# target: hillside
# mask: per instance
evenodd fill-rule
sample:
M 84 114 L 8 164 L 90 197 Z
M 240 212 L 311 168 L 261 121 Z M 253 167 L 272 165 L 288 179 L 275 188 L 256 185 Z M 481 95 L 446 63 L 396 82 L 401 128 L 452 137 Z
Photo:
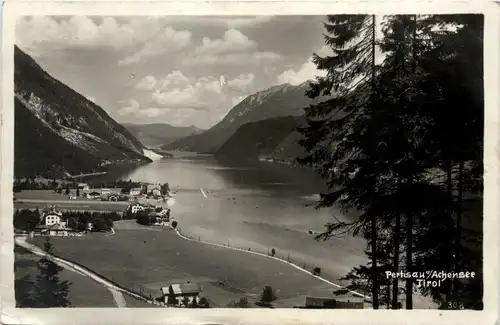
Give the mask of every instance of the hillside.
M 287 147 L 293 146 L 293 142 L 290 137 L 302 122 L 304 118 L 293 116 L 271 118 L 260 121 L 247 123 L 240 127 L 216 152 L 216 156 L 223 158 L 240 159 L 250 159 L 255 160 L 261 157 L 271 158 L 281 150 L 281 146 L 285 145 Z
M 319 98 L 312 100 L 305 96 L 305 93 L 308 88 L 308 82 L 295 86 L 288 84 L 278 85 L 251 95 L 247 97 L 241 102 L 231 109 L 229 113 L 217 124 L 208 130 L 199 134 L 186 137 L 161 147 L 164 149 L 171 150 L 181 150 L 201 152 L 216 152 L 220 147 L 224 143 L 243 125 L 250 122 L 255 122 L 271 118 L 287 116 L 300 116 L 304 113 L 303 109 L 311 104 L 319 102 L 324 100 L 324 98 Z
M 14 171 L 16 176 L 23 176 L 37 174 L 46 175 L 55 171 L 60 173 L 64 170 L 73 173 L 93 171 L 101 165 L 112 163 L 117 161 L 126 162 L 147 162 L 152 161 L 143 155 L 143 145 L 121 125 L 115 121 L 101 108 L 61 82 L 55 79 L 42 69 L 31 57 L 15 46 L 15 66 L 14 73 L 15 95 L 15 145 L 15 160 Z
M 263 155 L 263 158 L 267 158 L 280 161 L 294 162 L 298 158 L 304 158 L 307 154 L 304 148 L 300 146 L 298 142 L 303 136 L 297 131 L 293 131 L 279 144 L 274 148 L 273 152 L 269 155 Z
M 164 123 L 142 124 L 123 123 L 122 125 L 143 144 L 147 147 L 151 148 L 170 143 L 185 137 L 203 132 L 203 130 L 193 126 L 187 127 L 177 127 Z

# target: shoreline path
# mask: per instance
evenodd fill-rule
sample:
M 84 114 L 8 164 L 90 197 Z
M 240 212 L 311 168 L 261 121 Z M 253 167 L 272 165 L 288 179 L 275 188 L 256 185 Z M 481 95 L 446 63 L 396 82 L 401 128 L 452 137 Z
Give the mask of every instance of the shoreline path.
M 88 277 L 106 287 L 112 294 L 116 306 L 122 308 L 126 308 L 126 302 L 123 293 L 127 294 L 136 299 L 141 300 L 153 305 L 159 304 L 146 298 L 129 291 L 125 288 L 120 287 L 95 273 L 89 269 L 83 268 L 65 259 L 48 254 L 37 246 L 27 242 L 25 237 L 15 237 L 15 244 L 25 248 L 34 254 L 40 256 L 47 256 L 58 265 L 82 276 Z M 308 271 L 290 262 L 271 256 L 265 254 L 217 244 L 191 239 L 183 235 L 176 228 L 175 232 L 181 239 L 207 245 L 231 249 L 242 253 L 258 255 L 264 258 L 274 259 L 295 268 L 332 286 L 338 288 L 343 288 L 343 287 L 330 281 L 315 275 Z M 131 223 L 130 220 L 116 221 L 113 233 L 117 230 L 124 229 L 130 229 L 139 228 L 144 230 L 159 231 L 164 231 L 158 228 L 141 226 Z M 357 292 L 350 291 L 350 293 L 359 297 L 366 299 L 370 299 L 370 297 L 361 294 Z

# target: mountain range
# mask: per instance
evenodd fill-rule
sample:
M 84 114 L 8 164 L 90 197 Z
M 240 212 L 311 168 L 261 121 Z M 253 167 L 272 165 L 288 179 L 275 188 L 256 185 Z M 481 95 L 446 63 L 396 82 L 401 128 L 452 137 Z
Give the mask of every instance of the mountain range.
M 313 100 L 307 97 L 305 93 L 309 88 L 309 81 L 299 85 L 281 84 L 250 95 L 231 109 L 221 121 L 206 131 L 183 138 L 164 145 L 160 148 L 167 150 L 181 150 L 215 154 L 220 156 L 259 157 L 289 160 L 290 157 L 304 154 L 302 149 L 297 142 L 300 138 L 300 134 L 295 130 L 304 119 L 300 118 L 304 113 L 304 108 L 310 105 L 324 101 L 326 97 L 319 97 Z
M 43 175 L 50 173 L 77 173 L 94 171 L 109 163 L 122 162 L 144 163 L 152 161 L 144 155 L 144 146 L 124 127 L 114 120 L 100 107 L 50 75 L 37 64 L 34 59 L 15 46 L 14 62 L 15 118 L 14 153 L 15 159 L 14 172 L 16 176 Z
M 194 126 L 184 127 L 177 127 L 164 123 L 142 124 L 122 123 L 122 125 L 144 145 L 151 148 L 170 143 L 174 141 L 194 134 L 198 134 L 205 131 Z

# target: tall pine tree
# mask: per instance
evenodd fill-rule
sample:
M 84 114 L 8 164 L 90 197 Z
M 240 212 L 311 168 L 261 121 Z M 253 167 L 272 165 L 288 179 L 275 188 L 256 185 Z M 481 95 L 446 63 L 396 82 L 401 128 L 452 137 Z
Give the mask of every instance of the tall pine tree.
M 34 292 L 36 304 L 35 306 L 39 308 L 62 307 L 68 307 L 71 305 L 68 297 L 70 282 L 68 281 L 63 281 L 58 277 L 63 268 L 56 264 L 46 255 L 38 261 L 37 266 L 39 272 L 37 275 L 34 285 Z M 47 254 L 52 254 L 53 248 L 48 237 L 44 245 L 44 249 Z
M 318 207 L 330 206 L 335 203 L 346 209 L 357 209 L 364 212 L 355 223 L 349 225 L 342 223 L 331 224 L 324 235 L 325 239 L 340 228 L 349 228 L 351 232 L 357 233 L 361 231 L 369 241 L 371 251 L 369 255 L 371 262 L 370 277 L 373 308 L 378 310 L 379 302 L 379 285 L 377 224 L 381 213 L 379 207 L 371 203 L 376 196 L 377 191 L 376 168 L 369 162 L 370 156 L 365 151 L 373 151 L 375 147 L 368 133 L 372 131 L 365 123 L 369 112 L 373 110 L 376 87 L 376 19 L 374 15 L 330 15 L 325 25 L 325 43 L 330 46 L 333 55 L 322 58 L 315 54 L 313 60 L 319 69 L 328 71 L 326 77 L 319 77 L 312 84 L 307 96 L 314 98 L 323 95 L 331 95 L 333 90 L 335 97 L 329 101 L 306 108 L 306 116 L 309 126 L 299 130 L 307 138 L 301 143 L 311 154 L 299 162 L 314 167 L 327 181 L 331 192 L 322 194 Z
M 346 277 L 352 280 L 352 286 L 371 286 L 374 308 L 378 307 L 379 290 L 383 290 L 381 297 L 387 304 L 390 296 L 392 308 L 398 308 L 399 283 L 394 279 L 392 284 L 380 277 L 380 271 L 389 268 L 398 271 L 403 263 L 405 271 L 450 270 L 472 269 L 480 273 L 481 266 L 480 231 L 481 210 L 477 209 L 464 228 L 464 218 L 482 197 L 482 145 L 483 105 L 482 82 L 482 18 L 471 15 L 429 16 L 400 15 L 387 18 L 380 46 L 385 53 L 385 60 L 379 68 L 368 57 L 370 45 L 375 46 L 376 39 L 368 37 L 371 16 L 329 16 L 325 27 L 330 35 L 325 37 L 334 52 L 332 57 L 314 58 L 318 68 L 328 71 L 326 77 L 317 79 L 311 86 L 310 97 L 328 94 L 334 89 L 334 98 L 306 109 L 307 126 L 300 129 L 304 139 L 300 142 L 309 154 L 302 162 L 313 167 L 329 184 L 329 192 L 322 195 L 318 207 L 337 205 L 345 210 L 359 210 L 359 217 L 351 223 L 334 221 L 320 237 L 327 238 L 340 231 L 356 234 L 360 233 L 368 240 L 370 265 L 356 268 Z M 438 288 L 421 288 L 422 293 L 431 295 L 437 303 L 457 299 L 473 309 L 479 307 L 482 281 L 480 276 L 470 281 L 450 281 Z M 405 280 L 406 308 L 413 308 L 414 282 Z

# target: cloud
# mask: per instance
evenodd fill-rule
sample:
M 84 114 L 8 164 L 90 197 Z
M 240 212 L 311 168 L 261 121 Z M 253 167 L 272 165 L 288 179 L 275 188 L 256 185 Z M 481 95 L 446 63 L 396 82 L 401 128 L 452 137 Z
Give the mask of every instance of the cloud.
M 198 110 L 205 110 L 211 105 L 226 99 L 226 95 L 222 91 L 220 83 L 218 79 L 212 76 L 197 78 L 188 78 L 180 71 L 173 71 L 163 78 L 157 79 L 153 76 L 145 76 L 135 87 L 142 90 L 152 90 L 151 99 L 154 106 L 161 108 L 186 108 Z M 244 82 L 243 78 L 240 82 Z
M 224 34 L 223 38 L 213 40 L 207 37 L 203 37 L 201 44 L 195 48 L 192 54 L 183 59 L 183 64 L 188 65 L 199 65 L 216 64 L 220 63 L 237 65 L 260 64 L 275 62 L 281 59 L 281 55 L 271 52 L 262 52 L 258 50 L 257 43 L 246 36 L 236 29 L 229 29 Z
M 228 29 L 225 33 L 222 39 L 218 39 L 212 40 L 206 36 L 202 40 L 202 44 L 195 48 L 194 53 L 196 55 L 213 55 L 225 53 L 230 52 L 242 52 L 253 49 L 257 48 L 257 44 L 239 31 L 235 29 Z
M 117 65 L 128 65 L 142 61 L 150 57 L 162 54 L 169 54 L 179 52 L 191 44 L 192 38 L 192 33 L 189 31 L 177 31 L 170 27 L 167 27 L 143 45 L 139 50 L 119 61 Z
M 175 86 L 181 85 L 185 85 L 189 83 L 190 79 L 185 76 L 181 71 L 173 71 L 167 75 L 159 81 L 159 84 L 161 88 L 166 88 L 172 85 L 177 85 Z
M 236 18 L 238 17 L 231 18 L 227 20 L 226 25 L 230 28 L 237 28 L 253 26 L 258 25 L 269 22 L 275 17 L 273 16 L 257 16 L 253 17 L 246 17 Z
M 152 90 L 157 88 L 160 89 L 166 89 L 172 86 L 187 85 L 191 80 L 185 76 L 181 71 L 173 71 L 164 77 L 156 80 L 156 77 L 151 75 L 144 76 L 136 85 L 136 89 L 143 90 Z
M 317 69 L 315 64 L 312 61 L 312 55 L 308 60 L 301 65 L 298 69 L 290 69 L 283 71 L 277 78 L 278 84 L 289 83 L 293 85 L 297 85 L 302 83 L 308 80 L 313 79 L 317 76 L 325 76 L 327 71 L 319 70 Z M 331 50 L 328 46 L 324 46 L 314 52 L 318 55 L 322 57 L 327 56 L 332 54 Z
M 126 105 L 119 109 L 118 113 L 120 116 L 124 116 L 133 114 L 137 113 L 140 109 L 140 107 L 139 102 L 135 99 L 127 99 L 129 100 L 120 101 L 119 104 Z
M 229 87 L 238 91 L 246 91 L 253 83 L 255 79 L 255 75 L 252 73 L 248 73 L 250 74 L 241 74 L 235 78 L 228 81 L 227 83 Z
M 167 53 L 172 53 L 182 50 L 191 43 L 191 32 L 186 30 L 176 30 L 166 25 L 163 19 L 151 17 L 135 17 L 119 21 L 112 17 L 105 17 L 99 18 L 84 16 L 74 16 L 67 18 L 56 18 L 52 16 L 27 16 L 18 20 L 16 26 L 16 42 L 20 47 L 28 50 L 33 56 L 41 56 L 50 52 L 57 52 L 67 49 L 93 49 L 123 51 L 131 54 L 118 61 L 120 66 L 139 62 L 152 56 Z
M 49 16 L 29 16 L 18 19 L 16 26 L 16 42 L 19 46 L 33 50 L 51 50 L 56 51 L 67 48 L 106 48 L 118 50 L 132 47 L 140 43 L 141 39 L 149 37 L 151 34 L 158 30 L 153 20 L 137 19 L 131 19 L 124 23 L 119 23 L 112 17 L 104 17 L 97 23 L 97 19 L 84 16 L 73 16 L 66 19 L 56 18 Z
M 153 118 L 158 117 L 167 113 L 169 113 L 167 111 L 160 108 L 152 107 L 148 107 L 148 108 L 140 110 L 136 112 L 136 115 L 140 115 L 138 116 L 143 117 Z
M 157 81 L 155 77 L 153 76 L 148 75 L 148 76 L 143 77 L 136 86 L 137 89 L 144 90 L 150 90 L 155 88 L 157 84 Z
M 188 57 L 183 60 L 183 65 L 193 66 L 197 66 L 218 64 L 239 65 L 262 65 L 275 63 L 283 58 L 280 55 L 272 52 L 255 52 L 253 53 L 238 53 L 222 55 L 212 55 L 194 56 Z

